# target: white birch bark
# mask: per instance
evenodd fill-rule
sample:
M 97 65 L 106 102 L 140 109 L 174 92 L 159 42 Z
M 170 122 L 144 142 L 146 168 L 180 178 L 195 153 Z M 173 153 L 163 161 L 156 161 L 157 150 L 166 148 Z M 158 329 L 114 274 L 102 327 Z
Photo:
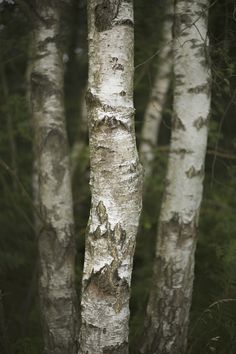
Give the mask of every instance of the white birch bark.
M 128 353 L 128 331 L 130 287 L 135 241 L 141 209 L 142 179 L 142 170 L 138 157 L 135 140 L 133 97 L 133 6 L 132 1 L 120 0 L 90 0 L 88 4 L 89 28 L 89 86 L 87 96 L 89 123 L 91 171 L 90 183 L 92 196 L 91 207 L 86 244 L 81 307 L 82 317 L 79 354 Z
M 204 164 L 206 151 L 210 101 L 210 71 L 207 53 L 208 49 L 207 24 L 209 0 L 199 0 L 194 2 L 187 0 L 177 0 L 175 9 L 174 48 L 174 67 L 175 83 L 171 146 L 165 192 L 160 217 L 154 268 L 153 283 L 147 309 L 145 341 L 141 353 L 181 354 L 185 352 L 187 336 L 187 332 L 194 274 L 194 256 L 196 244 L 196 232 L 203 188 Z
M 69 354 L 76 353 L 76 324 L 77 320 L 76 307 L 76 296 L 74 280 L 74 262 L 75 252 L 73 222 L 72 199 L 70 180 L 69 161 L 67 147 L 67 139 L 64 118 L 63 87 L 63 69 L 61 55 L 58 45 L 59 15 L 60 1 L 56 5 L 51 2 L 36 0 L 37 19 L 35 19 L 35 27 L 33 35 L 34 51 L 34 59 L 32 64 L 31 81 L 31 97 L 35 136 L 35 149 L 37 156 L 37 168 L 39 188 L 39 201 L 42 225 L 39 235 L 39 261 L 40 265 L 39 284 L 39 293 L 45 354 Z
M 163 21 L 163 28 L 160 52 L 158 59 L 158 70 L 154 80 L 154 84 L 152 88 L 150 98 L 145 112 L 143 125 L 141 134 L 140 153 L 140 157 L 144 168 L 145 178 L 146 179 L 151 175 L 152 169 L 152 163 L 155 156 L 154 152 L 157 146 L 158 137 L 164 106 L 166 102 L 168 90 L 170 86 L 172 68 L 173 64 L 172 37 L 173 15 L 173 0 L 166 0 L 165 9 L 165 17 Z

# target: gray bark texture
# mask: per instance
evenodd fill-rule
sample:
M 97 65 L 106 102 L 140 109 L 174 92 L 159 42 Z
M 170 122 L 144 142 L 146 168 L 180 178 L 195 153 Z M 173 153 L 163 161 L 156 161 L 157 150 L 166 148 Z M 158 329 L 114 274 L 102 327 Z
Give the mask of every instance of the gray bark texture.
M 210 72 L 208 56 L 207 24 L 209 0 L 199 0 L 194 2 L 187 0 L 176 0 L 175 8 L 174 43 L 174 71 L 175 81 L 171 144 L 166 184 L 159 223 L 156 251 L 154 263 L 153 280 L 146 316 L 144 341 L 140 353 L 161 354 L 184 354 L 186 349 L 188 324 L 194 274 L 194 256 L 196 245 L 196 234 L 203 188 L 204 168 L 207 140 L 208 125 L 210 106 Z
M 165 10 L 163 22 L 162 37 L 160 45 L 161 47 L 158 56 L 158 69 L 154 80 L 154 84 L 152 88 L 150 98 L 147 105 L 144 117 L 144 121 L 141 134 L 140 152 L 140 156 L 144 169 L 145 177 L 145 181 L 151 176 L 153 167 L 153 161 L 155 157 L 155 149 L 157 148 L 158 136 L 164 108 L 166 102 L 171 81 L 173 62 L 172 38 L 173 16 L 173 9 L 174 7 L 173 0 L 165 0 Z
M 39 206 L 41 218 L 40 223 L 41 227 L 38 236 L 40 270 L 39 275 L 39 291 L 44 349 L 44 354 L 70 354 L 77 353 L 77 319 L 74 263 L 75 258 L 74 230 L 70 174 L 64 113 L 63 90 L 63 65 L 58 44 L 59 22 L 62 2 L 42 1 L 35 1 L 35 8 L 37 14 L 33 36 L 33 51 L 30 88 L 31 94 L 31 102 L 35 139 L 35 149 L 37 165 L 37 175 Z
M 72 180 L 79 164 L 79 161 L 82 154 L 86 151 L 87 151 L 88 146 L 87 145 L 88 125 L 87 120 L 87 108 L 86 104 L 85 95 L 86 90 L 83 90 L 81 99 L 80 118 L 80 134 L 78 134 L 78 138 L 75 142 L 71 150 L 70 155 L 71 174 Z
M 89 80 L 87 96 L 87 102 L 89 122 L 89 132 L 91 172 L 90 181 L 92 200 L 88 228 L 82 286 L 80 345 L 79 354 L 97 354 L 128 354 L 128 332 L 130 288 L 135 242 L 141 208 L 142 182 L 142 169 L 139 161 L 136 147 L 134 125 L 133 88 L 133 6 L 132 1 L 120 0 L 88 0 L 89 44 Z

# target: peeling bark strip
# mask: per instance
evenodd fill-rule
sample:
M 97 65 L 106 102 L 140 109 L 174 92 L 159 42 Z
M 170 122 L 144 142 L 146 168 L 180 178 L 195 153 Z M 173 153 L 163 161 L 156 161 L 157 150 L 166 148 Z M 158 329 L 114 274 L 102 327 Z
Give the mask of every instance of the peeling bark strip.
M 92 198 L 86 245 L 81 306 L 80 354 L 128 354 L 128 331 L 130 287 L 135 240 L 141 208 L 142 181 L 142 171 L 138 158 L 135 141 L 133 95 L 133 29 L 130 25 L 133 21 L 133 6 L 131 1 L 99 0 L 89 0 L 88 5 L 89 31 L 89 86 L 87 97 L 90 137 L 91 176 L 90 182 Z
M 167 182 L 160 216 L 153 276 L 153 283 L 146 313 L 144 344 L 140 352 L 154 354 L 185 354 L 194 272 L 194 256 L 196 244 L 196 232 L 202 196 L 204 172 L 204 163 L 206 151 L 207 137 L 208 130 L 207 125 L 210 107 L 210 71 L 206 54 L 208 45 L 207 30 L 207 17 L 209 0 L 200 0 L 191 2 L 187 0 L 176 0 L 175 10 L 174 47 L 174 69 L 175 81 L 171 147 L 168 167 Z
M 173 61 L 172 42 L 173 11 L 173 0 L 166 0 L 165 9 L 165 16 L 163 25 L 161 47 L 158 60 L 158 71 L 156 75 L 150 98 L 145 112 L 144 121 L 141 135 L 140 153 L 141 161 L 143 165 L 145 174 L 145 178 L 147 178 L 151 175 L 152 169 L 152 165 L 155 155 L 154 150 L 157 146 L 158 134 L 163 112 L 163 109 L 166 102 L 168 90 L 170 86 Z
M 69 164 L 67 148 L 67 141 L 64 118 L 63 89 L 63 68 L 60 53 L 57 42 L 59 23 L 59 12 L 57 6 L 51 2 L 36 1 L 39 17 L 35 22 L 35 27 L 33 36 L 34 50 L 34 59 L 32 64 L 31 83 L 31 94 L 32 110 L 35 133 L 35 148 L 38 165 L 39 182 L 39 198 L 40 210 L 43 222 L 39 237 L 39 254 L 40 262 L 39 289 L 44 347 L 44 354 L 77 354 L 77 326 L 76 299 L 74 269 L 74 261 L 75 255 L 73 221 L 72 200 L 70 181 Z

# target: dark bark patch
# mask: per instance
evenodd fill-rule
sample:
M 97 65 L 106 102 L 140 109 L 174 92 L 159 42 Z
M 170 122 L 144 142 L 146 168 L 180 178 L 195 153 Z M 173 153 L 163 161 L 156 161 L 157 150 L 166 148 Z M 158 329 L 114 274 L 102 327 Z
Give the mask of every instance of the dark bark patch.
M 100 100 L 96 95 L 92 94 L 91 90 L 89 88 L 86 93 L 86 94 L 85 98 L 87 103 L 91 108 L 98 107 L 102 106 L 102 104 Z
M 203 3 L 199 2 L 198 6 L 203 10 L 201 11 L 199 11 L 199 15 L 207 17 L 208 16 L 208 12 L 209 8 L 208 4 Z
M 122 64 L 116 63 L 118 64 L 113 65 L 113 69 L 116 70 L 124 71 L 124 66 Z
M 199 44 L 199 48 L 195 55 L 196 57 L 200 59 L 200 64 L 208 71 L 211 66 L 211 59 L 209 50 L 209 46 L 206 44 L 204 43 L 200 45 Z
M 204 168 L 205 167 L 201 166 L 200 170 L 195 169 L 194 165 L 193 167 L 192 165 L 185 173 L 188 178 L 193 178 L 199 176 L 203 176 L 204 174 Z
M 176 113 L 174 113 L 172 119 L 173 128 L 177 130 L 181 130 L 185 131 L 186 129 L 183 123 Z
M 132 162 L 130 166 L 130 170 L 133 174 L 134 173 L 139 169 L 140 165 L 140 163 L 138 159 L 133 163 Z
M 179 223 L 180 217 L 178 213 L 176 212 L 175 211 L 172 215 L 172 217 L 170 221 L 170 223 L 177 224 Z
M 121 244 L 121 248 L 123 248 L 124 243 L 126 239 L 126 231 L 122 228 L 120 223 L 118 223 L 115 225 L 114 232 L 114 237 L 117 243 L 120 244 Z
M 115 110 L 115 108 L 111 106 L 106 104 L 102 104 L 102 109 L 103 107 L 104 112 L 110 112 Z
M 122 293 L 128 293 L 129 287 L 125 278 L 121 279 L 118 274 L 118 265 L 116 261 L 113 261 L 110 265 L 106 265 L 96 272 L 92 272 L 92 273 L 88 282 L 87 289 L 92 292 L 95 292 L 97 296 L 104 298 L 104 296 L 113 296 L 116 300 L 116 305 L 119 300 L 122 301 Z
M 114 25 L 117 26 L 125 25 L 126 26 L 133 28 L 134 26 L 134 22 L 130 19 L 123 19 L 115 21 Z
M 55 251 L 56 251 L 58 247 L 56 247 L 58 241 L 57 236 L 56 230 L 49 224 L 45 222 L 44 226 L 42 228 L 39 233 L 39 243 L 40 247 L 41 258 L 47 267 L 50 267 L 50 264 L 54 264 L 55 260 Z M 48 210 L 44 210 L 46 215 L 47 211 Z M 50 271 L 47 273 L 50 274 Z
M 195 120 L 193 124 L 196 129 L 199 130 L 203 127 L 208 126 L 209 121 L 209 117 L 205 118 L 204 118 L 200 116 L 200 117 Z
M 88 325 L 88 327 L 93 329 L 100 330 L 100 327 L 94 325 L 90 323 L 88 323 L 87 327 Z
M 65 227 L 64 231 L 66 235 L 66 239 L 64 242 L 60 242 L 57 233 L 56 229 L 49 223 L 43 226 L 39 234 L 39 245 L 41 257 L 41 262 L 45 264 L 46 268 L 48 268 L 48 273 L 49 277 L 52 272 L 51 267 L 52 263 L 54 266 L 54 270 L 57 271 L 61 269 L 64 265 L 68 263 L 70 257 L 72 262 L 74 261 L 75 251 L 73 225 L 67 225 L 67 228 Z M 48 277 L 48 281 L 50 280 Z
M 101 32 L 107 30 L 109 30 L 112 26 L 112 22 L 116 17 L 118 13 L 120 4 L 120 0 L 103 0 L 102 3 L 98 4 L 95 8 L 95 25 L 98 31 Z
M 54 128 L 50 130 L 49 131 L 43 140 L 43 144 L 41 147 L 41 151 L 46 153 L 46 152 L 50 154 L 50 158 L 52 165 L 52 170 L 53 176 L 56 182 L 56 187 L 60 187 L 62 183 L 66 170 L 64 164 L 62 163 L 64 159 L 67 155 L 67 144 L 66 139 L 63 133 L 60 129 Z
M 128 344 L 127 342 L 123 342 L 123 343 L 112 346 L 107 346 L 103 348 L 103 354 L 127 354 L 128 352 Z
M 193 87 L 188 90 L 189 93 L 200 94 L 198 93 L 203 93 L 209 95 L 209 84 L 207 83 Z
M 31 75 L 31 89 L 32 95 L 31 93 L 33 107 L 36 111 L 42 109 L 42 106 L 46 99 L 51 96 L 54 95 L 56 96 L 59 102 L 61 102 L 62 98 L 62 91 L 58 88 L 56 83 L 49 80 L 47 76 L 36 71 L 33 71 Z
M 47 45 L 50 43 L 54 43 L 56 44 L 58 39 L 57 36 L 53 36 L 55 37 L 47 37 L 45 40 L 38 42 L 38 46 L 37 48 L 39 52 L 42 52 L 46 50 L 47 49 Z
M 193 39 L 189 40 L 191 44 L 191 49 L 200 48 L 198 47 L 202 48 L 202 43 L 199 43 L 199 40 L 195 38 L 191 38 Z
M 186 27 L 190 27 L 192 24 L 192 16 L 187 13 L 182 13 L 184 14 L 176 14 L 176 16 L 174 16 L 174 20 L 173 31 L 174 37 L 178 37 L 181 35 L 182 37 L 184 33 L 185 36 L 185 31 L 187 36 L 188 32 L 186 31 L 181 30 Z
M 156 120 L 156 116 L 154 114 L 150 113 L 149 112 L 148 116 L 150 119 L 155 120 Z M 151 144 L 148 140 L 147 142 L 150 144 Z M 153 144 L 152 143 L 152 145 L 153 145 Z M 153 147 L 154 149 L 154 146 Z
M 124 66 L 122 64 L 118 63 L 118 58 L 116 57 L 112 57 L 112 62 L 114 63 L 112 67 L 113 70 L 117 70 L 124 71 Z
M 175 154 L 180 155 L 181 159 L 182 158 L 187 154 L 191 154 L 193 152 L 190 150 L 188 150 L 184 148 L 181 148 L 177 149 L 171 150 L 171 153 Z
M 100 201 L 97 206 L 96 209 L 97 214 L 100 222 L 102 224 L 108 221 L 108 216 L 105 205 L 104 205 L 102 201 Z
M 56 25 L 58 21 L 56 17 L 57 10 L 55 11 L 55 1 L 48 0 L 37 0 L 33 1 L 34 5 L 30 7 L 32 11 L 32 14 L 35 20 L 35 28 L 38 29 L 42 27 L 42 25 L 46 28 L 48 29 Z M 53 14 L 51 13 L 50 15 L 50 8 L 54 8 L 54 12 Z M 58 0 L 56 5 L 56 9 L 58 9 Z
M 197 215 L 191 222 L 187 223 L 183 223 L 180 213 L 174 212 L 170 220 L 166 222 L 161 222 L 159 228 L 160 237 L 168 239 L 170 235 L 175 235 L 176 245 L 176 247 L 181 248 L 184 246 L 185 240 L 190 239 L 195 239 L 196 233 L 197 219 Z M 170 290 L 171 290 L 173 285 L 171 282 L 170 286 Z M 167 279 L 171 279 L 171 277 L 167 277 L 166 280 L 167 282 Z M 160 255 L 160 260 L 162 260 L 161 256 Z M 164 244 L 165 240 L 163 239 Z M 165 265 L 168 266 L 168 263 Z M 172 267 L 170 263 L 171 268 L 172 270 Z
M 176 86 L 180 86 L 184 84 L 183 78 L 184 80 L 185 76 L 181 74 L 176 74 L 175 77 L 175 82 Z
M 101 230 L 100 226 L 98 226 L 93 234 L 95 239 L 99 239 L 101 236 Z
M 112 115 L 112 116 L 105 115 L 102 119 L 96 120 L 91 121 L 92 127 L 94 129 L 102 127 L 106 127 L 110 129 L 117 129 L 119 128 L 124 129 L 124 130 L 129 132 L 130 130 L 129 125 L 121 120 Z
M 123 97 L 126 96 L 126 92 L 123 90 L 118 94 Z

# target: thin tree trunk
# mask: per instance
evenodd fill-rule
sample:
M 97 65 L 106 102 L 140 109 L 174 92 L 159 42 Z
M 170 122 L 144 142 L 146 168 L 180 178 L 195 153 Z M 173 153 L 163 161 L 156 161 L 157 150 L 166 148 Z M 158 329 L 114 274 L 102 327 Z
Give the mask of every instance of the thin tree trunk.
M 85 97 L 85 90 L 82 91 L 82 92 L 80 112 L 80 134 L 78 134 L 79 138 L 74 144 L 72 147 L 70 155 L 71 172 L 72 178 L 73 180 L 73 177 L 78 166 L 79 160 L 81 156 L 82 153 L 88 148 L 87 143 L 88 127 L 87 118 L 88 118 L 86 102 Z
M 71 354 L 77 352 L 76 345 L 77 326 L 76 299 L 74 269 L 75 252 L 72 201 L 67 140 L 64 117 L 63 88 L 63 66 L 60 51 L 58 47 L 59 19 L 59 11 L 60 1 L 56 5 L 51 2 L 36 0 L 37 19 L 35 23 L 34 38 L 34 60 L 32 65 L 31 82 L 31 92 L 32 110 L 35 132 L 35 149 L 37 156 L 39 183 L 39 200 L 41 216 L 43 221 L 39 236 L 39 256 L 40 260 L 39 289 L 44 345 L 44 354 Z
M 38 160 L 38 156 L 36 153 L 36 144 L 33 144 L 33 155 L 32 178 L 32 193 L 34 208 L 33 212 L 34 218 L 34 224 L 35 236 L 38 237 L 41 225 L 41 222 L 39 216 L 40 207 L 39 198 L 39 176 L 38 167 L 39 163 Z M 26 86 L 25 97 L 29 115 L 30 119 L 30 124 L 33 129 L 33 124 L 34 124 L 32 111 L 31 98 L 31 78 L 32 70 L 34 63 L 34 52 L 33 37 L 31 34 L 29 41 L 28 53 L 27 62 L 27 66 L 25 74 L 25 80 Z
M 7 128 L 7 132 L 9 141 L 10 149 L 11 163 L 11 167 L 15 174 L 18 175 L 17 154 L 17 149 L 15 136 L 14 131 L 14 126 L 12 116 L 10 111 L 9 110 L 9 92 L 7 79 L 5 73 L 5 68 L 3 64 L 1 66 L 1 80 L 4 98 L 6 104 L 6 108 Z M 17 189 L 17 184 L 15 179 L 13 179 L 13 183 L 14 191 L 18 190 Z
M 193 2 L 186 0 L 177 0 L 175 9 L 174 48 L 174 68 L 175 80 L 173 116 L 171 145 L 166 187 L 159 223 L 158 235 L 154 267 L 153 283 L 147 308 L 145 327 L 145 338 L 141 353 L 183 354 L 186 348 L 188 324 L 194 274 L 194 256 L 196 244 L 196 232 L 202 196 L 204 171 L 204 163 L 206 151 L 209 114 L 210 106 L 210 71 L 207 53 L 208 41 L 207 36 L 208 0 L 200 0 Z
M 156 149 L 160 124 L 162 119 L 163 109 L 166 102 L 171 80 L 171 75 L 173 63 L 172 38 L 173 14 L 173 0 L 166 0 L 165 9 L 165 17 L 163 21 L 163 30 L 161 43 L 161 47 L 158 59 L 158 69 L 154 83 L 145 113 L 143 126 L 141 135 L 140 154 L 141 161 L 143 165 L 146 179 L 152 174 L 152 165 L 155 155 L 154 151 Z
M 90 216 L 88 224 L 88 229 L 82 287 L 82 322 L 80 336 L 80 348 L 79 353 L 88 354 L 117 353 L 121 354 L 128 353 L 128 331 L 130 287 L 135 241 L 141 209 L 142 179 L 142 170 L 139 161 L 135 141 L 133 95 L 133 6 L 132 1 L 109 1 L 105 0 L 101 3 L 97 0 L 90 0 L 88 4 L 89 28 L 89 86 L 87 95 L 90 141 L 91 177 L 90 182 L 92 195 Z

